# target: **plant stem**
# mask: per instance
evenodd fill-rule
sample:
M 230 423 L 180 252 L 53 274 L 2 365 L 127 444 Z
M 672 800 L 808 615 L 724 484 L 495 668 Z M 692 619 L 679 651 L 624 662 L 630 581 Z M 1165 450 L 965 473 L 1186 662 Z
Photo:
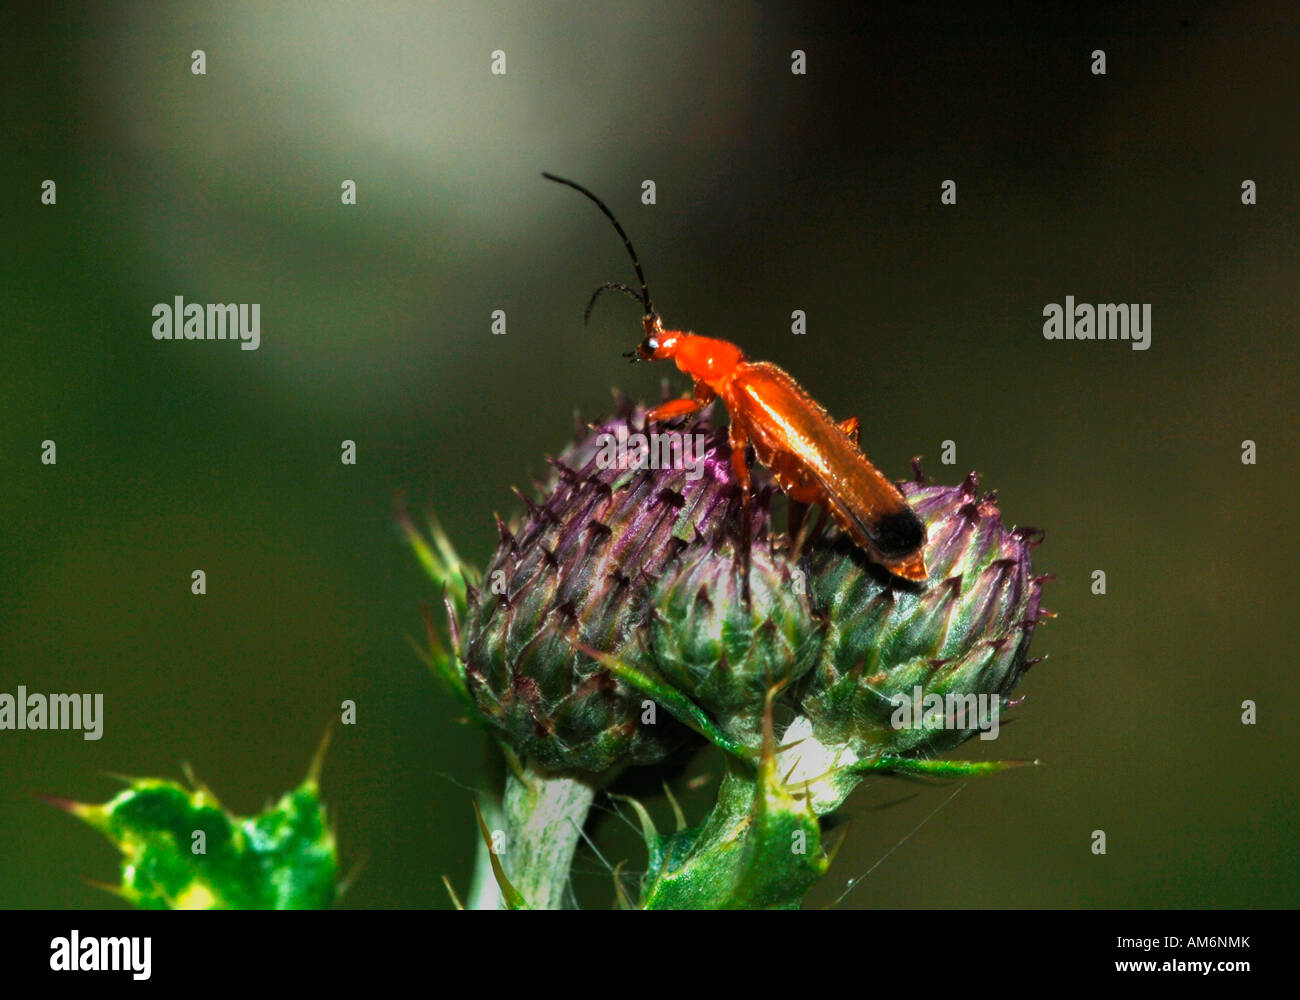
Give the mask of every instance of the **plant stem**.
M 572 861 L 589 810 L 594 800 L 595 786 L 584 778 L 548 773 L 526 764 L 522 776 L 512 770 L 508 773 L 501 815 L 505 837 L 500 859 L 507 878 L 532 909 L 560 909 L 565 907 Z M 501 907 L 501 893 L 496 890 L 484 848 L 478 860 L 472 906 L 477 909 Z

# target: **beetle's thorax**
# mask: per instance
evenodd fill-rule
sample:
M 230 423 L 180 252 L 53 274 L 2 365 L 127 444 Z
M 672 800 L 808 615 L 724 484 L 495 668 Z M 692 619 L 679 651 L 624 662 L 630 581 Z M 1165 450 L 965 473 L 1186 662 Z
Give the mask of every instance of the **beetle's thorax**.
M 665 330 L 657 317 L 647 317 L 645 322 L 646 338 L 642 346 L 642 356 L 652 360 L 672 360 L 682 372 L 698 382 L 703 382 L 718 392 L 730 378 L 737 365 L 745 359 L 743 352 L 735 345 L 727 341 L 695 335 L 687 331 Z

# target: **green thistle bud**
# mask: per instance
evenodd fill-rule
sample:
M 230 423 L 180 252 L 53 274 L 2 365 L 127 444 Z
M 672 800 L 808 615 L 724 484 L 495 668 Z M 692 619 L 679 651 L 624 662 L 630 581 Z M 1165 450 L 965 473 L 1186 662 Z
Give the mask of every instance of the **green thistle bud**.
M 825 634 L 825 620 L 813 613 L 802 572 L 791 564 L 785 551 L 758 544 L 751 547 L 749 578 L 751 598 L 747 606 L 742 597 L 742 563 L 731 544 L 689 560 L 682 557 L 653 590 L 649 648 L 651 662 L 660 677 L 690 697 L 736 739 L 757 748 L 764 700 L 770 688 L 789 685 L 812 669 Z
M 901 489 L 927 528 L 926 562 L 932 574 L 925 588 L 910 587 L 885 576 L 843 545 L 817 547 L 811 554 L 813 591 L 826 607 L 832 631 L 800 704 L 819 743 L 848 744 L 859 758 L 880 755 L 926 756 L 954 748 L 982 728 L 978 705 L 1005 707 L 1007 696 L 1030 664 L 1026 652 L 1036 623 L 1047 613 L 1039 610 L 1043 577 L 1032 576 L 1029 551 L 1042 537 L 1032 529 L 1005 527 L 993 493 L 979 497 L 974 473 L 958 488 L 907 482 Z M 943 719 L 933 710 L 943 701 Z M 955 726 L 949 708 L 959 708 Z
M 499 522 L 500 544 L 480 588 L 470 592 L 463 662 L 466 686 L 481 716 L 503 733 L 516 751 L 544 767 L 556 770 L 602 771 L 622 763 L 655 763 L 697 737 L 657 706 L 645 707 L 646 698 L 576 647 L 581 645 L 630 663 L 643 664 L 642 645 L 650 607 L 650 593 L 660 575 L 673 566 L 690 565 L 715 549 L 739 521 L 739 495 L 731 479 L 726 436 L 714 434 L 706 418 L 687 429 L 705 445 L 692 462 L 669 468 L 638 468 L 617 460 L 614 446 L 621 434 L 633 449 L 645 427 L 644 408 L 623 407 L 618 415 L 596 427 L 553 462 L 553 472 L 538 502 L 527 501 L 523 521 L 512 532 Z M 755 505 L 755 534 L 766 535 L 767 512 L 764 500 Z

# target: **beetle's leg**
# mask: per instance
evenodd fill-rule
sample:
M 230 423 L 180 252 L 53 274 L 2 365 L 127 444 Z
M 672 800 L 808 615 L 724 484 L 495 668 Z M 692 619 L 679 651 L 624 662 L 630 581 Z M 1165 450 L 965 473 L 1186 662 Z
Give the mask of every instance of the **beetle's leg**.
M 806 545 L 821 525 L 821 516 L 815 521 L 808 514 L 812 504 L 799 502 L 791 499 L 789 506 L 789 517 L 788 532 L 792 541 L 790 556 L 792 561 L 797 562 L 801 559 Z
M 842 421 L 838 424 L 839 428 L 851 439 L 855 446 L 860 446 L 859 435 L 859 421 L 857 417 L 849 417 Z
M 690 416 L 698 412 L 715 398 L 715 394 L 705 383 L 696 383 L 693 397 L 673 399 L 660 404 L 649 410 L 646 415 L 648 420 L 657 422 Z
M 809 508 L 808 504 L 801 503 L 789 497 L 788 502 L 787 525 L 788 534 L 792 541 L 798 539 Z M 799 547 L 796 543 L 795 550 Z
M 820 534 L 825 522 L 826 512 L 824 505 L 825 496 L 815 489 L 804 487 L 787 491 L 790 504 L 789 524 L 788 529 L 792 541 L 791 558 L 796 561 L 800 558 L 806 545 Z M 815 520 L 807 515 L 812 504 L 818 504 L 819 513 Z
M 658 405 L 649 410 L 646 414 L 648 421 L 661 422 L 692 415 L 702 409 L 703 404 L 692 398 L 677 398 Z
M 731 460 L 734 473 L 741 491 L 742 509 L 741 542 L 742 566 L 742 597 L 747 607 L 750 600 L 749 578 L 750 560 L 751 500 L 750 481 L 750 472 L 747 460 L 748 439 L 743 430 L 734 418 L 729 425 L 729 441 L 731 449 Z
M 791 552 L 792 559 L 797 560 L 810 535 L 811 521 L 807 516 L 809 506 L 825 501 L 825 492 L 820 488 L 809 484 L 807 477 L 793 459 L 787 457 L 784 461 L 777 458 L 772 470 L 777 483 L 788 500 L 787 530 L 792 543 Z

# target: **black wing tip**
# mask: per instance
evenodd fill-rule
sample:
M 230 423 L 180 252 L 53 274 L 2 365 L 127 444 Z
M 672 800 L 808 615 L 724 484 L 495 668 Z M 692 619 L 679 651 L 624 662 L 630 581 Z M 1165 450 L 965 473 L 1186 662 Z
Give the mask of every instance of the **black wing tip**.
M 875 548 L 886 558 L 898 558 L 914 552 L 923 546 L 926 538 L 925 525 L 909 506 L 904 509 L 883 515 L 875 520 L 869 533 Z

